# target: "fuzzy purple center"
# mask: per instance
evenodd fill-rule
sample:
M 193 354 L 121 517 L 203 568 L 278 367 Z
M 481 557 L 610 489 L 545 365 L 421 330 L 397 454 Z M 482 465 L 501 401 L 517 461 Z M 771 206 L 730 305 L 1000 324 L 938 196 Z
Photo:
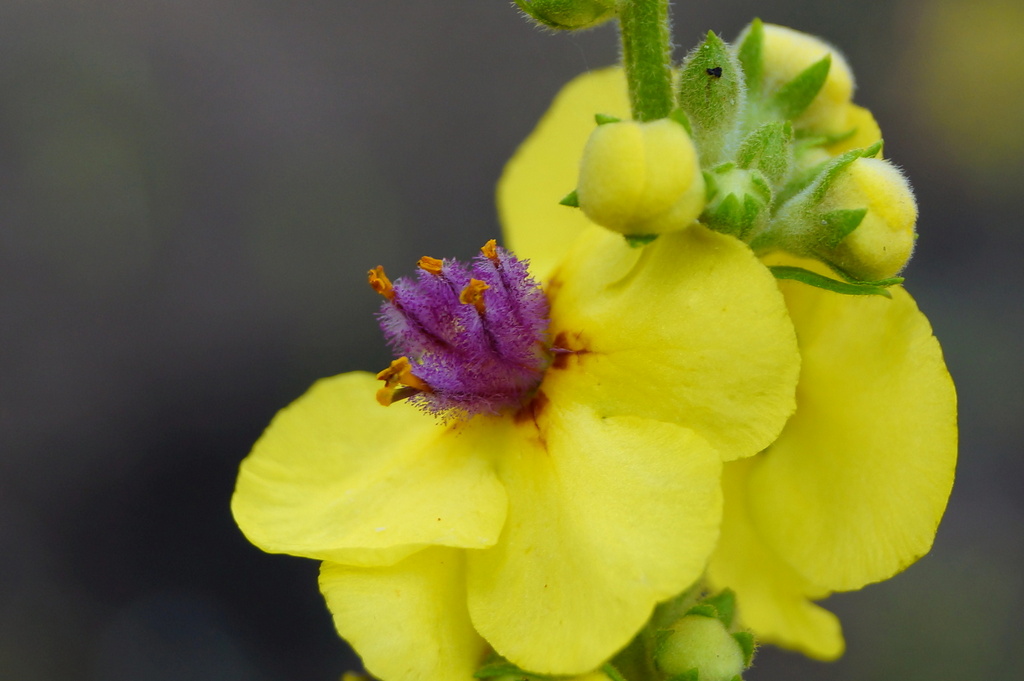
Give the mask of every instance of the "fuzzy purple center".
M 537 282 L 529 276 L 526 263 L 497 246 L 490 257 L 480 253 L 469 266 L 451 258 L 443 261 L 439 274 L 420 269 L 416 278 L 401 278 L 394 282 L 392 299 L 385 301 L 377 317 L 391 349 L 410 360 L 413 374 L 432 388 L 409 399 L 428 411 L 446 418 L 498 412 L 520 406 L 537 387 L 550 360 L 547 342 L 549 303 Z M 472 279 L 486 284 L 478 303 L 462 302 Z

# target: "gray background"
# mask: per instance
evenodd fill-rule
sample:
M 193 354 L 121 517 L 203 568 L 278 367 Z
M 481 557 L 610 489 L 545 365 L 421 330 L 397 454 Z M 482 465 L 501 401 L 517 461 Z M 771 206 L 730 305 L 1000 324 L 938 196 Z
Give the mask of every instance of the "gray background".
M 383 366 L 389 358 L 371 316 L 378 302 L 365 284 L 365 271 L 376 263 L 403 272 L 421 255 L 466 257 L 497 232 L 492 189 L 501 167 L 563 82 L 583 70 L 614 62 L 617 38 L 610 26 L 579 35 L 551 35 L 527 26 L 503 1 L 286 0 L 8 0 L 0 12 L 0 678 L 32 681 L 293 680 L 336 679 L 351 661 L 319 599 L 313 561 L 262 554 L 243 540 L 227 512 L 236 466 L 273 414 L 320 376 Z M 735 1 L 676 4 L 676 43 L 689 48 L 710 28 L 731 39 L 753 15 L 824 36 L 844 49 L 859 79 L 858 102 L 873 108 L 887 138 L 887 154 L 908 171 L 921 201 L 920 243 L 908 283 L 942 340 L 961 397 L 962 443 L 958 482 L 933 553 L 895 580 L 826 602 L 843 618 L 850 652 L 829 666 L 772 650 L 763 651 L 749 679 L 987 679 L 1015 677 L 1014 651 L 1024 646 L 1022 399 L 1024 395 L 1021 192 L 1024 169 L 1024 8 L 1012 0 L 907 0 L 853 3 L 834 0 Z

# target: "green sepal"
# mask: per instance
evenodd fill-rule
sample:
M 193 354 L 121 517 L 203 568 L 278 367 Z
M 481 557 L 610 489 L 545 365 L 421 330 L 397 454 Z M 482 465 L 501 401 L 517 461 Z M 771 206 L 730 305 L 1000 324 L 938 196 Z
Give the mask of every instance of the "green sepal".
M 624 235 L 625 238 L 629 246 L 633 248 L 638 248 L 646 245 L 657 239 L 659 235 L 655 234 L 648 234 L 644 235 Z
M 559 201 L 559 205 L 579 208 L 578 192 L 574 189 L 568 194 Z
M 777 185 L 787 177 L 792 161 L 792 147 L 793 131 L 790 122 L 775 121 L 765 124 L 751 132 L 742 142 L 736 156 L 737 165 L 741 168 L 756 168 L 768 179 Z
M 702 602 L 693 606 L 686 612 L 685 616 L 700 616 L 715 619 L 719 619 L 719 613 L 713 604 Z
M 651 648 L 651 656 L 655 661 L 663 652 L 667 641 L 675 631 L 672 629 L 659 629 L 654 632 Z
M 706 206 L 699 219 L 704 224 L 712 230 L 745 239 L 750 230 L 765 220 L 768 208 L 772 202 L 772 190 L 760 171 L 739 169 L 730 161 L 704 173 L 706 192 Z
M 885 288 L 903 281 L 899 277 L 900 282 L 886 283 L 881 285 L 877 282 L 864 282 L 838 281 L 811 271 L 802 268 L 789 266 L 768 266 L 775 279 L 792 280 L 833 292 L 848 295 L 879 295 L 891 299 L 891 295 Z M 881 280 L 887 282 L 893 280 Z
M 691 124 L 685 112 L 681 109 L 676 108 L 667 117 L 683 126 L 689 136 L 693 137 L 693 132 Z
M 735 593 L 730 589 L 725 589 L 719 593 L 703 599 L 702 603 L 713 606 L 716 610 L 718 619 L 727 627 L 731 627 L 735 614 Z
M 733 639 L 737 642 L 743 652 L 744 666 L 745 668 L 750 666 L 755 652 L 755 640 L 752 633 L 745 631 L 732 633 Z
M 842 172 L 846 170 L 853 162 L 860 158 L 868 158 L 876 156 L 881 149 L 883 142 L 880 140 L 869 147 L 847 151 L 826 164 L 821 172 L 814 181 L 815 186 L 810 198 L 810 204 L 817 204 L 822 200 L 829 189 Z
M 789 119 L 794 119 L 806 110 L 823 86 L 829 73 L 831 62 L 830 53 L 808 67 L 793 79 L 781 87 L 771 98 L 772 105 L 782 118 Z
M 742 69 L 736 57 L 724 42 L 713 32 L 709 32 L 707 38 L 685 58 L 679 80 L 679 106 L 688 116 L 701 158 L 702 165 L 713 165 L 719 162 L 728 144 L 731 133 L 735 131 L 744 112 L 746 92 Z
M 626 681 L 625 677 L 619 672 L 619 670 L 610 663 L 606 663 L 601 667 L 601 671 L 609 677 L 613 681 Z
M 486 663 L 474 673 L 474 678 L 483 679 L 487 679 L 518 675 L 524 678 L 529 678 L 529 675 L 515 665 L 502 659 L 494 662 Z
M 839 209 L 821 215 L 821 222 L 824 229 L 823 242 L 828 248 L 835 248 L 852 232 L 860 225 L 867 213 L 867 208 L 860 209 Z
M 699 671 L 695 668 L 671 677 L 668 681 L 699 681 Z
M 493 654 L 474 674 L 474 678 L 481 679 L 502 679 L 502 681 L 545 681 L 553 678 L 549 676 L 527 672 L 500 656 Z
M 622 119 L 611 115 L 598 113 L 599 114 L 595 114 L 595 123 L 599 126 L 611 123 L 621 122 Z
M 756 17 L 751 23 L 745 33 L 743 40 L 736 49 L 737 57 L 745 76 L 745 83 L 751 97 L 758 96 L 762 85 L 764 64 L 763 53 L 764 30 L 762 21 Z
M 765 204 L 750 194 L 744 194 L 742 201 L 734 194 L 729 194 L 711 211 L 706 211 L 699 219 L 709 228 L 719 232 L 729 234 L 744 239 L 761 215 Z

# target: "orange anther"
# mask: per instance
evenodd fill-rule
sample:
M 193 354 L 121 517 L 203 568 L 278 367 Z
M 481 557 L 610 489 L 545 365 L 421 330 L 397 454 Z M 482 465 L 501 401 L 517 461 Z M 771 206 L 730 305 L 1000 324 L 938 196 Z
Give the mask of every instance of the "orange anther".
M 370 286 L 378 293 L 389 300 L 393 300 L 395 295 L 392 284 L 386 275 L 382 266 L 378 266 L 368 272 L 368 278 Z
M 383 370 L 377 374 L 376 378 L 385 382 L 384 386 L 377 391 L 376 398 L 380 404 L 387 406 L 396 401 L 410 397 L 420 392 L 432 392 L 432 388 L 424 381 L 412 373 L 412 365 L 408 358 L 404 356 L 391 362 L 388 368 Z
M 495 239 L 491 239 L 481 248 L 481 252 L 489 259 L 494 262 L 497 262 L 496 241 Z
M 490 289 L 489 285 L 482 281 L 476 279 L 472 279 L 461 292 L 459 299 L 461 304 L 472 304 L 482 316 L 485 311 L 485 302 L 483 296 L 483 291 Z
M 443 261 L 438 259 L 427 256 L 422 256 L 418 262 L 418 267 L 434 275 L 440 275 L 442 271 Z

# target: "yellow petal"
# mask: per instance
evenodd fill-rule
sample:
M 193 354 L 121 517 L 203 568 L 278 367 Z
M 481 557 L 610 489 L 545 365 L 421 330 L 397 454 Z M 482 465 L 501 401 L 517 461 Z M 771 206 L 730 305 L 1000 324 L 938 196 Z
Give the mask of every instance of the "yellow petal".
M 583 405 L 549 403 L 520 424 L 520 448 L 503 456 L 499 470 L 509 492 L 509 515 L 501 540 L 493 549 L 469 553 L 469 605 L 474 625 L 499 653 L 532 672 L 576 675 L 595 668 L 625 645 L 646 621 L 656 602 L 681 592 L 699 577 L 717 536 L 720 514 L 719 459 L 716 452 L 697 435 L 679 426 L 631 417 L 603 417 Z
M 799 362 L 794 332 L 773 277 L 744 244 L 733 238 L 696 227 L 662 236 L 646 248 L 630 248 L 620 236 L 594 227 L 587 231 L 552 281 L 552 334 L 555 344 L 576 351 L 557 360 L 544 379 L 544 388 L 553 401 L 580 400 L 603 414 L 632 414 L 677 423 L 693 430 L 719 450 L 726 461 L 755 454 L 775 439 L 795 405 L 794 393 Z
M 839 621 L 832 613 L 811 603 L 808 599 L 825 597 L 827 591 L 814 586 L 785 563 L 759 537 L 749 517 L 746 495 L 746 477 L 754 458 L 727 464 L 723 472 L 724 509 L 720 540 L 709 564 L 707 574 L 709 581 L 715 590 L 730 588 L 736 593 L 741 625 L 754 631 L 759 641 L 798 650 L 811 657 L 824 660 L 835 659 L 843 653 L 844 644 Z
M 508 246 L 518 257 L 531 259 L 531 274 L 542 279 L 547 277 L 580 232 L 590 223 L 579 209 L 559 205 L 560 200 L 576 188 L 580 160 L 586 142 L 595 125 L 594 115 L 600 113 L 630 119 L 630 109 L 623 71 L 615 68 L 586 73 L 573 80 L 563 88 L 537 126 L 506 166 L 497 191 L 498 210 Z
M 781 282 L 797 332 L 803 359 L 798 395 L 798 409 L 773 447 L 755 462 L 749 482 L 750 508 L 759 532 L 779 555 L 809 580 L 833 590 L 852 590 L 897 573 L 929 550 L 953 483 L 957 443 L 955 390 L 927 320 L 903 288 L 891 288 L 892 300 L 871 296 L 843 296 L 793 282 Z
M 325 562 L 321 567 L 320 586 L 339 632 L 361 656 L 368 671 L 376 677 L 390 681 L 470 681 L 484 656 L 486 645 L 471 625 L 466 607 L 464 551 L 435 547 L 417 553 L 394 565 L 386 567 L 360 568 Z
M 242 465 L 231 507 L 237 523 L 252 543 L 268 552 L 285 553 L 352 564 L 379 565 L 397 561 L 424 544 L 477 548 L 493 545 L 499 534 L 505 517 L 506 496 L 490 462 L 494 429 L 485 416 L 453 428 L 440 425 L 431 417 L 404 403 L 382 408 L 373 398 L 379 383 L 371 374 L 351 373 L 318 381 L 307 393 L 277 415 Z

